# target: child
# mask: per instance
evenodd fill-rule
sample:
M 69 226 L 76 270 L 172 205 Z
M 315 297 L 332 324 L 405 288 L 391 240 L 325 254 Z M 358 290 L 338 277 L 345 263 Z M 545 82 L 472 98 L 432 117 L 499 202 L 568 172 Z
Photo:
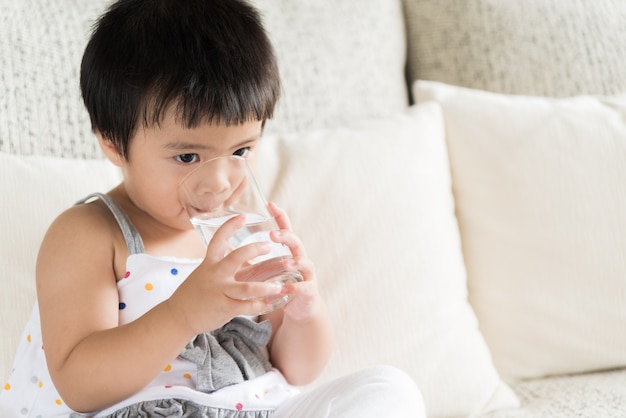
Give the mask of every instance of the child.
M 81 69 L 82 95 L 100 145 L 107 158 L 122 169 L 123 182 L 105 195 L 92 195 L 59 216 L 51 226 L 41 246 L 37 264 L 38 302 L 18 353 L 9 389 L 2 392 L 0 403 L 1 416 L 190 417 L 313 417 L 422 416 L 421 397 L 413 382 L 401 372 L 385 366 L 369 369 L 302 393 L 294 387 L 310 383 L 321 373 L 331 353 L 331 327 L 325 305 L 319 294 L 314 268 L 283 210 L 269 204 L 280 230 L 271 238 L 288 246 L 295 257 L 284 267 L 301 272 L 304 281 L 283 287 L 267 283 L 239 283 L 233 278 L 244 262 L 269 251 L 260 242 L 226 254 L 227 240 L 243 225 L 241 216 L 226 221 L 205 249 L 180 203 L 177 188 L 181 179 L 203 161 L 223 155 L 240 155 L 253 165 L 265 121 L 272 116 L 280 87 L 274 53 L 256 11 L 242 0 L 119 0 L 99 19 L 85 51 Z M 291 293 L 294 299 L 284 307 L 262 316 L 245 315 L 266 310 L 266 303 L 257 297 Z

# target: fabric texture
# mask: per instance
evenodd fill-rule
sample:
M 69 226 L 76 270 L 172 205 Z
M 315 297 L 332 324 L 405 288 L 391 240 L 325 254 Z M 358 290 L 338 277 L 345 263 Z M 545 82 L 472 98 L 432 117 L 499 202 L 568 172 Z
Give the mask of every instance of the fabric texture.
M 557 99 L 523 96 L 510 96 L 467 89 L 431 82 L 417 82 L 414 93 L 420 102 L 434 100 L 442 105 L 453 178 L 453 187 L 467 271 L 470 300 L 499 371 L 506 377 L 526 378 L 626 367 L 626 309 L 626 256 L 626 106 L 626 96 L 600 97 L 585 96 Z
M 268 418 L 272 416 L 272 411 L 251 411 L 225 410 L 204 406 L 188 400 L 182 399 L 163 399 L 159 400 L 142 402 L 134 404 L 112 414 L 108 415 L 103 418 L 156 418 L 160 417 L 167 418 Z M 80 414 L 72 414 L 69 418 L 79 418 L 85 416 Z
M 613 371 L 576 375 L 559 376 L 512 383 L 514 389 L 522 401 L 522 408 L 511 410 L 504 410 L 487 414 L 480 418 L 535 418 L 542 417 L 611 418 L 623 418 L 626 410 L 626 369 Z
M 415 107 L 393 117 L 356 123 L 349 127 L 298 134 L 263 137 L 257 174 L 268 197 L 286 210 L 295 230 L 306 245 L 308 255 L 315 260 L 320 289 L 328 305 L 336 330 L 336 349 L 322 381 L 378 364 L 388 364 L 405 370 L 419 385 L 430 417 L 443 417 L 476 413 L 500 406 L 514 406 L 517 400 L 496 373 L 473 312 L 467 301 L 466 279 L 454 209 L 441 112 L 436 104 Z
M 272 334 L 272 329 L 269 321 L 257 323 L 247 318 L 236 317 L 221 328 L 210 333 L 204 333 L 197 336 L 190 342 L 178 357 L 194 362 L 198 368 L 196 388 L 204 392 L 212 392 L 228 386 L 252 379 L 268 372 L 272 367 L 266 355 L 259 347 L 266 347 Z
M 88 196 L 80 200 L 75 204 L 83 204 L 95 199 L 99 199 L 102 200 L 114 216 L 118 225 L 121 230 L 128 248 L 129 254 L 138 254 L 143 253 L 145 249 L 142 238 L 128 217 L 119 205 L 113 200 L 103 193 L 93 193 Z
M 278 408 L 271 418 L 353 418 L 376 417 L 411 418 L 426 418 L 422 396 L 414 381 L 405 373 L 398 369 L 386 366 L 377 366 L 363 369 L 351 374 L 340 377 L 301 394 L 294 396 Z M 327 401 L 332 398 L 332 402 Z
M 608 95 L 626 92 L 626 78 L 623 73 L 626 66 L 626 2 L 619 0 L 547 0 L 535 1 L 467 0 L 404 0 L 407 29 L 409 80 L 433 80 L 455 85 L 496 92 L 561 97 L 583 94 L 601 94 Z
M 408 102 L 408 89 L 405 76 L 406 48 L 402 5 L 400 0 L 306 0 L 302 1 L 284 0 L 252 0 L 262 13 L 269 35 L 275 45 L 282 82 L 282 95 L 279 101 L 275 118 L 269 121 L 267 127 L 267 133 L 305 132 L 314 129 L 338 127 L 362 119 L 389 116 L 405 109 Z
M 414 382 L 400 370 L 389 367 L 379 366 L 366 369 L 334 380 L 311 391 L 294 396 L 275 411 L 257 411 L 217 410 L 199 405 L 189 401 L 176 399 L 142 402 L 129 407 L 103 418 L 157 417 L 222 418 L 263 418 L 267 417 L 278 418 L 318 418 L 322 417 L 335 418 L 353 418 L 390 416 L 396 418 L 426 418 L 422 397 Z M 74 414 L 69 418 L 81 418 L 81 414 Z
M 91 131 L 88 114 L 83 107 L 79 86 L 79 72 L 82 55 L 92 24 L 103 9 L 107 0 L 78 1 L 28 0 L 17 2 L 10 0 L 0 0 L 0 92 L 0 111 L 3 115 L 0 125 L 0 151 L 24 155 L 53 155 L 71 158 L 101 158 L 102 154 Z

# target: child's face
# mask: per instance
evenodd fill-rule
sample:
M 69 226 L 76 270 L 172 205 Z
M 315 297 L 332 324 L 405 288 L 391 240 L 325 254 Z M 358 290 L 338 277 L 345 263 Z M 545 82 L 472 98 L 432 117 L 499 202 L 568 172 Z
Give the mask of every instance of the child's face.
M 143 129 L 139 129 L 130 142 L 128 161 L 122 161 L 121 165 L 124 176 L 125 189 L 131 201 L 143 212 L 162 224 L 179 229 L 191 229 L 191 224 L 179 200 L 178 187 L 183 177 L 203 162 L 216 157 L 228 155 L 240 155 L 246 157 L 251 167 L 255 167 L 256 149 L 259 145 L 262 129 L 262 121 L 247 122 L 240 125 L 205 124 L 193 129 L 187 129 L 176 123 L 172 115 L 168 115 L 160 126 Z

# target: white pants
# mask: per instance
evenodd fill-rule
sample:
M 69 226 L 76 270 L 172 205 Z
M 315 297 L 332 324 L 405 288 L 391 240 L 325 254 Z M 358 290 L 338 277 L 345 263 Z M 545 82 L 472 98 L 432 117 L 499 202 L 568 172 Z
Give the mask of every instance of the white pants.
M 328 418 L 333 417 L 344 418 L 390 417 L 399 418 L 426 418 L 422 396 L 415 382 L 403 372 L 395 368 L 387 366 L 377 366 L 360 371 L 335 380 L 300 394 L 289 400 L 275 411 L 271 418 Z

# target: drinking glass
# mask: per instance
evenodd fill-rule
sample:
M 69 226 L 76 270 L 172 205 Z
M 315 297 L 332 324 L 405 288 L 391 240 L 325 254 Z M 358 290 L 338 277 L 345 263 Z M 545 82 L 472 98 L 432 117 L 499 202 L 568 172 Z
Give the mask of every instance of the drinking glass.
M 269 212 L 267 202 L 245 158 L 232 155 L 219 157 L 204 162 L 183 178 L 179 186 L 179 196 L 191 222 L 200 235 L 205 245 L 208 245 L 218 228 L 231 218 L 240 214 L 245 214 L 246 224 L 234 234 L 229 241 L 231 251 L 251 243 L 267 241 L 271 246 L 270 252 L 248 261 L 235 275 L 235 279 L 241 281 L 273 281 L 285 284 L 293 283 L 304 280 L 299 272 L 286 270 L 283 266 L 283 260 L 293 257 L 290 250 L 285 244 L 275 242 L 270 239 L 270 232 L 278 229 L 275 219 Z M 269 306 L 267 311 L 261 313 L 267 313 L 288 303 L 293 295 L 273 295 L 265 298 Z

